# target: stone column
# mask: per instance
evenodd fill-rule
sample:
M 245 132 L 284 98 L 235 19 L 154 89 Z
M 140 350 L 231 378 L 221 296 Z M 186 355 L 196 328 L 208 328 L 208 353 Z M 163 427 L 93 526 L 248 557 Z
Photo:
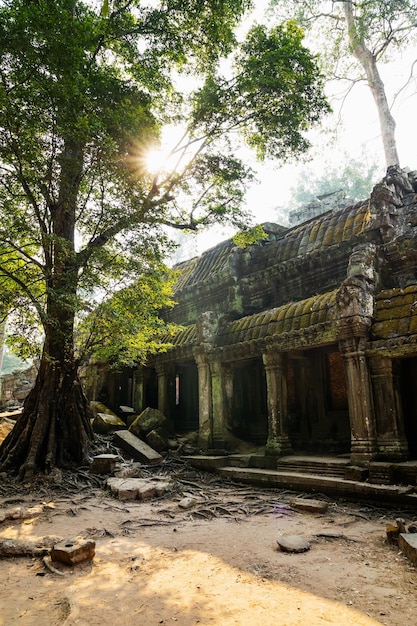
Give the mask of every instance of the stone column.
M 269 352 L 262 355 L 266 375 L 267 391 L 268 421 L 268 437 L 265 454 L 280 456 L 292 453 L 291 443 L 286 432 L 286 424 L 288 412 L 287 393 L 287 356 L 277 352 Z
M 210 368 L 207 355 L 205 354 L 195 354 L 194 356 L 198 370 L 198 392 L 199 396 L 198 400 L 199 404 L 199 433 L 198 435 L 199 445 L 205 448 L 212 446 L 212 430 L 211 426 L 212 420 L 212 401 Z
M 169 383 L 169 373 L 168 364 L 160 363 L 156 365 L 157 378 L 158 382 L 158 410 L 161 411 L 168 419 L 170 416 L 169 389 L 168 387 Z
M 375 422 L 373 400 L 371 386 L 370 375 L 365 355 L 365 346 L 366 340 L 365 336 L 352 336 L 338 340 L 345 367 L 349 413 L 351 432 L 351 462 L 360 465 L 366 463 L 375 457 L 377 451 Z
M 141 413 L 145 409 L 144 402 L 144 371 L 143 367 L 139 367 L 139 369 L 135 370 L 133 374 L 133 401 L 132 405 L 137 413 Z
M 403 460 L 408 457 L 408 444 L 406 438 L 401 404 L 397 396 L 394 381 L 392 358 L 381 356 L 369 358 L 374 397 L 377 438 L 378 456 L 382 458 L 397 460 Z
M 211 385 L 212 419 L 212 441 L 213 447 L 225 447 L 227 439 L 227 415 L 224 390 L 224 372 L 222 362 L 215 360 L 210 361 Z

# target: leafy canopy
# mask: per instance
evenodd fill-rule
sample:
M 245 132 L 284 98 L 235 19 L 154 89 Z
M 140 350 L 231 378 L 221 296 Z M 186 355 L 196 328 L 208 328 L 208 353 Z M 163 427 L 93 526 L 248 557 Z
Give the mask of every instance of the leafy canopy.
M 166 331 L 155 311 L 172 304 L 164 259 L 170 244 L 166 228 L 195 229 L 216 222 L 228 222 L 246 228 L 247 218 L 241 208 L 250 171 L 236 155 L 238 133 L 263 157 L 286 159 L 307 148 L 304 132 L 328 110 L 316 60 L 302 44 L 303 33 L 292 21 L 269 30 L 257 25 L 239 48 L 234 31 L 250 3 L 246 0 L 171 0 L 82 2 L 78 0 L 6 0 L 0 4 L 0 285 L 3 311 L 10 311 L 16 337 L 38 320 L 47 339 L 47 350 L 62 334 L 65 346 L 72 345 L 74 321 L 78 324 L 78 357 L 97 346 L 114 360 L 118 351 L 126 362 L 144 357 L 147 349 L 156 349 L 160 335 Z M 146 167 L 146 154 L 157 143 L 164 123 L 181 123 L 185 129 L 183 138 L 172 150 L 175 168 L 151 173 Z M 233 74 L 224 78 L 219 74 L 220 60 L 234 53 Z M 194 91 L 179 91 L 180 76 L 193 78 Z

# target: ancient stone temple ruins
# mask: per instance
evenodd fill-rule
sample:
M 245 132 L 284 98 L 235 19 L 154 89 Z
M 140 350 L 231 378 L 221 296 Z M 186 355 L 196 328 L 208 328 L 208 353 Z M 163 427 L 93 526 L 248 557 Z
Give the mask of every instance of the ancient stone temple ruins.
M 108 379 L 106 391 L 113 405 L 127 404 L 139 411 L 148 406 L 156 407 L 172 419 L 177 432 L 197 431 L 201 449 L 231 449 L 236 438 L 264 447 L 266 456 L 279 456 L 293 453 L 350 455 L 351 464 L 363 465 L 372 460 L 400 461 L 417 457 L 417 175 L 390 167 L 384 180 L 375 186 L 368 200 L 320 215 L 290 229 L 266 223 L 267 240 L 242 250 L 229 240 L 182 264 L 175 296 L 178 304 L 167 314 L 170 320 L 182 325 L 168 352 L 150 358 L 146 366 Z

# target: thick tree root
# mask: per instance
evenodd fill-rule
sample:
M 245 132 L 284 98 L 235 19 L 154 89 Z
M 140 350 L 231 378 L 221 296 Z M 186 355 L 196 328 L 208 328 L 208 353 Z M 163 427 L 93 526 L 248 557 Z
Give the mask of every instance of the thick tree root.
M 41 547 L 31 542 L 26 542 L 5 538 L 0 538 L 0 558 L 21 557 L 29 557 L 44 556 L 49 554 L 49 548 L 43 546 Z

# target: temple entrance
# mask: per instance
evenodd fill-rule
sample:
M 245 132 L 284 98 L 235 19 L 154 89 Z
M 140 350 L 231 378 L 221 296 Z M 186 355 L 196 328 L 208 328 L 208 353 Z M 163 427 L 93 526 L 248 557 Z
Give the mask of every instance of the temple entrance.
M 287 430 L 294 452 L 340 454 L 349 453 L 351 439 L 346 384 L 344 367 L 340 353 L 333 349 L 304 351 L 289 355 L 288 364 L 288 423 Z
M 174 403 L 172 414 L 174 418 L 174 425 L 176 432 L 182 433 L 190 431 L 198 430 L 199 426 L 198 380 L 198 371 L 195 362 L 177 364 L 175 368 L 175 374 L 173 383 L 174 387 L 174 392 L 172 400 Z
M 231 425 L 233 434 L 242 439 L 262 446 L 267 442 L 268 428 L 267 401 L 266 378 L 261 358 L 235 363 L 233 369 L 233 394 L 231 400 Z
M 405 432 L 408 443 L 410 455 L 413 459 L 417 459 L 417 389 L 416 385 L 417 375 L 417 357 L 401 359 L 400 363 L 401 379 L 401 393 Z
M 113 372 L 109 374 L 106 389 L 101 392 L 100 401 L 104 402 L 109 408 L 119 414 L 120 412 L 120 406 L 133 406 L 133 399 L 134 379 L 133 368 L 127 368 L 127 367 L 117 372 Z
M 142 410 L 147 407 L 154 408 L 158 409 L 158 391 L 157 374 L 154 368 L 145 368 L 143 372 L 143 405 Z

